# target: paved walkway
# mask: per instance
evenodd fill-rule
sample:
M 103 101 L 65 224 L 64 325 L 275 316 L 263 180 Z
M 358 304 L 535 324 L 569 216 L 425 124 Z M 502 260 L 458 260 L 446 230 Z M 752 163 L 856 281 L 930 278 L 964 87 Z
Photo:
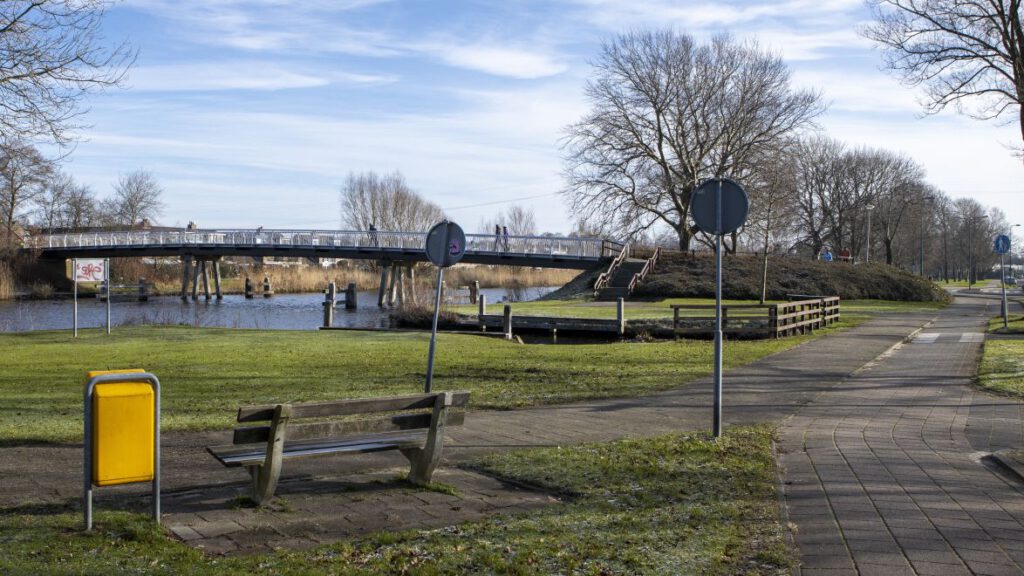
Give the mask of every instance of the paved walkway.
M 869 574 L 1024 573 L 1024 500 L 1016 484 L 983 464 L 982 454 L 1018 444 L 1022 437 L 1020 403 L 975 392 L 968 386 L 979 354 L 985 315 L 997 305 L 991 299 L 963 298 L 942 313 L 888 315 L 851 330 L 814 341 L 725 374 L 725 424 L 782 421 L 780 449 L 788 511 L 804 563 L 803 574 Z M 438 479 L 456 487 L 455 495 L 412 489 L 395 483 L 394 477 L 407 466 L 399 454 L 297 461 L 284 468 L 280 504 L 257 512 L 234 505 L 249 481 L 243 470 L 221 468 L 202 447 L 225 442 L 226 432 L 198 434 L 167 434 L 164 443 L 165 524 L 184 541 L 212 552 L 246 552 L 275 547 L 301 548 L 378 529 L 435 528 L 490 515 L 559 504 L 554 498 L 454 468 L 440 469 Z M 487 452 L 524 446 L 560 445 L 710 427 L 711 382 L 707 379 L 647 397 L 508 411 L 473 411 L 462 430 L 453 430 L 445 454 L 449 464 Z M 0 447 L 0 506 L 35 501 L 63 503 L 80 497 L 81 446 Z M 97 508 L 123 504 L 122 494 L 144 492 L 135 486 L 97 491 Z M 893 348 L 927 324 L 916 341 Z M 54 460 L 67 464 L 54 471 Z
M 788 512 L 801 553 L 803 575 L 904 574 L 1024 574 L 1024 495 L 1018 481 L 987 467 L 981 459 L 995 448 L 1020 438 L 1020 407 L 1017 402 L 977 393 L 969 385 L 976 372 L 985 325 L 984 310 L 997 311 L 991 300 L 960 299 L 913 340 L 819 398 L 782 423 L 780 447 Z

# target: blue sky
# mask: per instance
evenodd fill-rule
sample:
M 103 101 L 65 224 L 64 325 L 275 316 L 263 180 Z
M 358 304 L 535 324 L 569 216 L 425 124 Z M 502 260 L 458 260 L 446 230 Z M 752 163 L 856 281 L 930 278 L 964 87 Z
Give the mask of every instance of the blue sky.
M 533 207 L 542 231 L 567 232 L 573 220 L 556 192 L 563 187 L 561 140 L 563 128 L 587 112 L 583 89 L 601 42 L 628 30 L 673 28 L 704 39 L 723 30 L 781 53 L 794 72 L 794 85 L 820 89 L 831 108 L 819 122 L 828 134 L 851 145 L 868 145 L 908 153 L 927 169 L 929 181 L 954 197 L 970 196 L 1005 209 L 1011 221 L 1024 223 L 1024 206 L 1019 202 L 1021 165 L 1008 147 L 1020 145 L 1016 126 L 974 121 L 949 113 L 923 118 L 916 94 L 879 69 L 880 55 L 855 29 L 870 17 L 861 0 L 633 0 L 379 1 L 373 0 L 126 0 L 112 8 L 105 23 L 108 38 L 126 38 L 140 50 L 126 88 L 92 96 L 82 141 L 65 168 L 103 197 L 120 174 L 140 168 L 151 171 L 165 187 L 163 224 L 183 224 L 194 219 L 201 227 L 338 228 L 338 191 L 348 172 L 401 170 L 414 189 L 441 206 L 468 231 L 512 202 Z

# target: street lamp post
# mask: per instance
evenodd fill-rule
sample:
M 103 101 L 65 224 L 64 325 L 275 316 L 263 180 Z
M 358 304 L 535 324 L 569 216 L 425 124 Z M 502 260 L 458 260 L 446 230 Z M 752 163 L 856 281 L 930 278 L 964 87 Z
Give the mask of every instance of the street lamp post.
M 870 263 L 871 238 L 871 216 L 872 212 L 875 207 L 873 204 L 866 204 L 867 216 L 867 233 L 866 252 L 865 263 L 868 264 Z

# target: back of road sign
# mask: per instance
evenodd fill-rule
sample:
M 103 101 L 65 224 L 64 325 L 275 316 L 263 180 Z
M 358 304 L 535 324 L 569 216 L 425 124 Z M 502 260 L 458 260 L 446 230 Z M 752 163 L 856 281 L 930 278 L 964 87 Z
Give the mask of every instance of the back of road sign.
M 749 206 L 747 194 L 739 184 L 727 178 L 713 178 L 705 181 L 692 193 L 690 203 L 690 213 L 697 226 L 705 233 L 715 235 L 722 235 L 731 233 L 739 229 L 746 222 Z M 719 221 L 719 202 L 721 206 L 721 220 Z

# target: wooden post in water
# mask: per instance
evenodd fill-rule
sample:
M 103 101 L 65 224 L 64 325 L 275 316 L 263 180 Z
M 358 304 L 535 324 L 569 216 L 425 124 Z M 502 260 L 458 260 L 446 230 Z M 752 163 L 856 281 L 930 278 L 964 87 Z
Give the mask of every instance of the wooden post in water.
M 351 310 L 357 309 L 356 283 L 349 283 L 346 289 L 345 304 L 345 308 Z
M 624 298 L 617 298 L 617 320 L 618 332 L 619 336 L 624 336 L 625 332 L 625 323 L 624 302 Z
M 182 279 L 180 296 L 182 300 L 187 300 L 189 286 L 190 270 L 192 262 L 191 256 L 186 255 L 182 257 Z
M 381 271 L 380 283 L 378 291 L 378 307 L 383 307 L 384 305 L 388 276 L 388 271 L 389 267 L 387 261 L 380 261 L 379 264 Z
M 326 300 L 330 302 L 332 309 L 336 304 L 336 298 L 337 292 L 336 283 L 332 281 L 328 283 L 326 293 Z
M 478 300 L 478 321 L 480 328 L 482 332 L 486 332 L 486 326 L 483 317 L 486 313 L 486 296 L 481 294 Z
M 251 278 L 247 276 L 244 283 L 244 297 L 247 299 L 254 299 L 254 287 Z
M 213 261 L 214 281 L 216 300 L 222 300 L 223 296 L 221 286 L 221 274 L 220 270 L 219 265 L 220 260 L 218 259 Z
M 330 282 L 326 291 L 325 292 L 325 299 L 323 303 L 323 324 L 324 328 L 330 328 L 333 324 L 336 290 L 336 286 L 334 282 Z
M 503 327 L 505 339 L 512 340 L 513 336 L 512 329 L 512 308 L 510 304 L 505 304 L 503 312 Z
M 470 287 L 470 304 L 476 304 L 478 299 L 479 293 L 480 285 L 479 281 L 474 281 Z
M 265 298 L 269 298 L 273 295 L 273 291 L 271 283 L 269 276 L 265 276 L 263 280 L 263 295 Z
M 145 278 L 140 278 L 138 282 L 138 302 L 148 302 L 148 286 Z

